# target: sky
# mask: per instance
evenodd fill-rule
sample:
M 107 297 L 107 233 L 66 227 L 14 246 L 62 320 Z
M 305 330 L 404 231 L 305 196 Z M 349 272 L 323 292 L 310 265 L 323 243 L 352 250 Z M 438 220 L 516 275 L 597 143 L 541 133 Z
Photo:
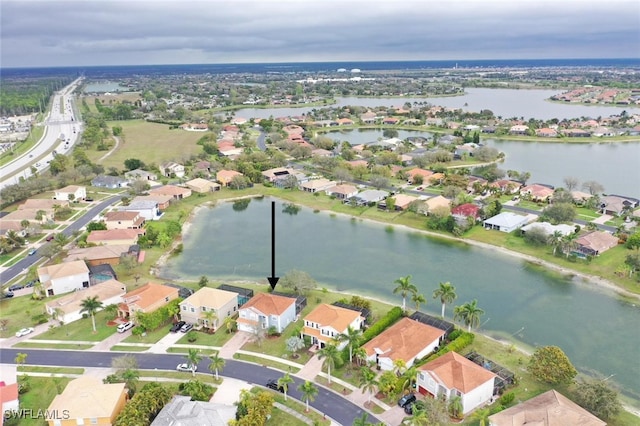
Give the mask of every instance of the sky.
M 0 67 L 19 67 L 125 65 L 353 61 L 513 59 L 633 58 L 640 58 L 640 1 L 636 0 L 264 0 L 88 0 L 72 1 L 50 0 L 3 0 L 0 4 Z

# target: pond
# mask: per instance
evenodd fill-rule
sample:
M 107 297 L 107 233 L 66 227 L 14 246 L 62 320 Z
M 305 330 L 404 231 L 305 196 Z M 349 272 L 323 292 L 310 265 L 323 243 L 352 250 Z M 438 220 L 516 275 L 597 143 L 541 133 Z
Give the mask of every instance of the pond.
M 449 281 L 457 287 L 457 305 L 476 298 L 480 307 L 485 310 L 480 331 L 504 339 L 514 339 L 530 347 L 538 345 L 559 345 L 581 371 L 595 371 L 618 382 L 627 394 L 640 398 L 640 367 L 636 353 L 640 345 L 640 308 L 598 289 L 593 283 L 577 282 L 497 251 L 482 249 L 462 243 L 434 239 L 416 231 L 301 208 L 296 215 L 282 213 L 283 202 L 276 200 L 276 273 L 281 276 L 291 269 L 305 270 L 326 288 L 370 296 L 401 304 L 401 297 L 392 294 L 394 279 L 410 274 L 420 291 L 429 301 L 426 310 L 438 316 L 440 307 L 430 296 L 440 281 Z M 254 199 L 245 207 L 226 202 L 200 211 L 184 240 L 183 254 L 169 260 L 161 272 L 162 277 L 197 281 L 200 275 L 227 280 L 264 280 L 270 273 L 271 199 Z M 450 305 L 445 315 L 451 320 L 452 310 Z

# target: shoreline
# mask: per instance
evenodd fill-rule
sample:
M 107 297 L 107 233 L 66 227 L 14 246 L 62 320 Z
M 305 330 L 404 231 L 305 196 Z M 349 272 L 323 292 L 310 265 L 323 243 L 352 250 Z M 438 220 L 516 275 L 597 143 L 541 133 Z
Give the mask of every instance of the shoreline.
M 503 255 L 511 256 L 530 263 L 559 273 L 568 278 L 572 278 L 572 283 L 579 285 L 593 284 L 600 289 L 621 296 L 633 299 L 640 302 L 640 295 L 631 292 L 600 276 L 586 274 L 538 258 L 530 255 L 513 251 L 503 247 L 468 239 L 436 233 L 431 231 L 414 228 L 406 225 L 391 223 L 324 209 L 318 209 L 324 213 L 339 216 L 349 219 L 353 218 L 375 224 L 395 227 L 407 231 L 416 232 L 434 238 L 441 238 L 466 244 L 479 248 L 491 250 Z M 170 248 L 158 260 L 151 268 L 156 276 L 159 269 L 166 265 L 167 260 L 175 247 L 183 241 L 190 228 L 195 217 L 202 209 L 213 206 L 220 202 L 230 202 L 242 199 L 252 198 L 271 197 L 288 202 L 292 202 L 272 195 L 258 194 L 226 198 L 213 201 L 208 201 L 194 207 L 189 216 L 184 222 L 180 237 L 176 239 Z M 306 208 L 313 208 L 303 204 L 293 203 Z

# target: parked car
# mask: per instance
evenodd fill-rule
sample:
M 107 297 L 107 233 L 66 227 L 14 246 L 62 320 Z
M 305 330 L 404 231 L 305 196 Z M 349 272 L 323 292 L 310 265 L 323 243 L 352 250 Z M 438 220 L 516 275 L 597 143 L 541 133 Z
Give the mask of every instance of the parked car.
M 35 254 L 37 250 L 35 248 L 31 248 L 30 250 L 29 248 L 28 255 L 31 256 Z
M 192 329 L 193 328 L 193 324 L 185 323 L 180 329 L 180 330 L 182 333 L 186 333 Z
M 414 393 L 409 393 L 400 398 L 397 405 L 403 408 L 407 405 L 412 403 L 416 401 L 416 397 Z
M 281 386 L 279 386 L 276 379 L 269 379 L 265 386 L 270 389 L 278 391 L 282 393 L 284 393 L 284 388 Z
M 181 363 L 183 364 L 178 364 L 176 368 L 177 371 L 191 372 L 191 365 L 186 363 Z M 196 365 L 194 371 L 197 371 L 197 367 Z
M 176 323 L 171 327 L 170 332 L 175 333 L 179 331 L 186 323 L 185 321 L 180 321 Z
M 406 414 L 413 415 L 416 408 L 422 410 L 427 409 L 422 401 L 415 401 L 414 403 L 410 403 L 404 406 L 404 411 Z
M 25 287 L 21 284 L 15 284 L 11 286 L 10 286 L 8 290 L 11 292 L 22 289 Z
M 35 285 L 36 281 L 34 280 L 30 281 L 25 285 L 25 288 L 31 288 Z
M 14 293 L 10 291 L 6 291 L 8 292 L 3 292 L 2 294 L 2 298 L 10 298 L 14 297 Z
M 134 323 L 130 321 L 127 322 L 119 325 L 118 324 L 117 331 L 120 333 L 122 333 L 134 327 Z
M 54 239 L 54 235 L 53 234 L 49 234 L 48 236 L 47 234 L 46 241 L 48 242 L 53 240 Z
M 90 197 L 86 197 L 85 200 L 87 202 L 93 202 L 94 200 L 94 199 Z
M 34 328 L 28 327 L 30 328 L 24 328 L 15 333 L 16 338 L 17 337 L 21 337 L 29 334 L 33 332 L 34 332 Z

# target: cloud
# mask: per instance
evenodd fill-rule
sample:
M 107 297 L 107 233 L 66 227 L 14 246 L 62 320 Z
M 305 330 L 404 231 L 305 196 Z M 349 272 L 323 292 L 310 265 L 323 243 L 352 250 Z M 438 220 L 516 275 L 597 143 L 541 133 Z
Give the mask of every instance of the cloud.
M 406 60 L 613 57 L 637 56 L 640 33 L 640 7 L 636 0 L 569 0 L 543 1 L 452 0 L 435 2 L 412 0 L 403 1 L 327 0 L 222 0 L 200 1 L 95 0 L 75 1 L 5 0 L 2 7 L 2 66 L 118 65 L 122 64 L 268 62 L 348 60 Z

